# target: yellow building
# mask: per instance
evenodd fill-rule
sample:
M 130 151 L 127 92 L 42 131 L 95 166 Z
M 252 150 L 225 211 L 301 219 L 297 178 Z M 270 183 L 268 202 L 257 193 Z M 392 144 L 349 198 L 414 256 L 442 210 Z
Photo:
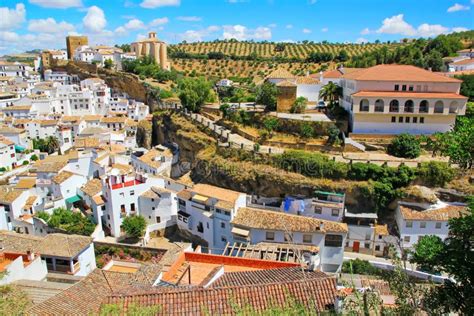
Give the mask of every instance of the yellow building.
M 86 36 L 68 36 L 66 37 L 67 51 L 68 59 L 71 60 L 73 59 L 76 48 L 80 46 L 88 45 L 88 37 Z
M 296 99 L 297 95 L 297 85 L 289 81 L 282 81 L 276 84 L 278 90 L 277 101 L 277 112 L 289 112 L 292 106 Z
M 162 69 L 170 70 L 170 64 L 167 58 L 167 44 L 164 42 L 159 40 L 156 35 L 156 32 L 150 32 L 148 38 L 131 44 L 131 51 L 135 53 L 138 58 L 145 56 L 150 56 L 155 60 L 156 64 L 160 65 Z

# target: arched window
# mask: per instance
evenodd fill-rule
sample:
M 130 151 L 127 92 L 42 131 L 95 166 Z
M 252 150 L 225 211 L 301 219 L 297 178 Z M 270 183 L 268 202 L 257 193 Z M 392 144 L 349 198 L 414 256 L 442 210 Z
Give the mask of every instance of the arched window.
M 458 110 L 458 105 L 457 101 L 452 101 L 449 108 L 449 113 L 452 114 L 457 114 Z
M 360 102 L 360 106 L 359 111 L 362 112 L 368 112 L 369 110 L 369 101 L 366 99 L 362 99 Z
M 434 113 L 443 113 L 444 111 L 444 103 L 440 100 L 436 102 L 434 108 Z
M 420 102 L 419 109 L 419 113 L 428 113 L 429 109 L 429 104 L 427 100 L 423 100 Z
M 399 112 L 399 104 L 398 100 L 392 100 L 389 105 L 389 111 L 392 112 Z
M 404 108 L 404 112 L 407 113 L 413 113 L 414 111 L 414 102 L 411 100 L 407 100 L 405 103 Z
M 380 99 L 379 99 L 375 101 L 375 112 L 384 112 L 384 101 Z

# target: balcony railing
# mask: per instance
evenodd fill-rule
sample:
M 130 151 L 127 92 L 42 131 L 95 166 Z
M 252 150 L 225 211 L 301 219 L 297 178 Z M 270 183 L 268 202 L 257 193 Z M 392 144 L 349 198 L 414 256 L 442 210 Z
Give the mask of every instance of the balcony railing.
M 126 187 L 130 187 L 136 185 L 138 185 L 144 183 L 140 181 L 135 179 L 136 180 L 133 180 L 121 183 L 113 184 L 111 184 L 112 191 L 113 190 L 118 189 Z

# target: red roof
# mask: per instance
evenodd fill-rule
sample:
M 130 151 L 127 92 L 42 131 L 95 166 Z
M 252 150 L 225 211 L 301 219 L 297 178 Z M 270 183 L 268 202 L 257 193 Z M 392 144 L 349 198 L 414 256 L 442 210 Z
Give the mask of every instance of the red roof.
M 391 91 L 360 91 L 351 95 L 354 97 L 378 97 L 382 98 L 386 97 L 401 98 L 409 98 L 438 99 L 467 99 L 467 97 L 454 93 L 425 92 L 421 92 Z

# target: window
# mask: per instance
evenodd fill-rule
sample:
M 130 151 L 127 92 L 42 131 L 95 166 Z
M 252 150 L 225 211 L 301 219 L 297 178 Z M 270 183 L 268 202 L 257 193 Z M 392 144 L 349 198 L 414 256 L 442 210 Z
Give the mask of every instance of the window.
M 410 91 L 414 91 L 414 86 L 413 85 L 409 85 L 408 91 L 409 90 Z
M 266 240 L 273 241 L 275 238 L 275 233 L 273 232 L 266 232 L 266 235 L 265 236 Z
M 384 112 L 384 104 L 383 100 L 379 99 L 375 101 L 375 106 L 374 111 L 377 112 Z
M 405 123 L 410 123 L 410 117 L 405 117 Z
M 406 224 L 406 228 L 412 228 L 413 226 L 413 222 L 409 221 L 407 221 Z
M 339 209 L 332 209 L 332 216 L 339 216 Z
M 419 119 L 417 117 L 413 117 L 413 123 L 417 123 L 417 119 Z
M 402 91 L 406 91 L 407 89 L 407 85 L 402 85 Z
M 403 117 L 399 117 L 398 121 L 399 123 L 403 123 Z
M 442 114 L 444 110 L 444 105 L 442 101 L 438 101 L 435 103 L 434 112 L 435 113 Z
M 322 212 L 322 208 L 320 207 L 315 207 L 314 212 L 316 214 L 321 214 Z
M 442 222 L 437 222 L 435 226 L 436 229 L 441 229 L 442 224 L 440 223 Z
M 369 249 L 370 249 L 370 243 L 364 243 L 364 248 Z
M 396 91 L 399 91 L 399 86 L 397 83 L 394 87 L 395 92 Z
M 197 231 L 201 233 L 203 233 L 204 229 L 203 223 L 202 222 L 199 222 L 198 226 L 197 224 Z
M 135 194 L 134 190 L 131 190 L 130 192 L 130 196 L 133 196 Z
M 303 243 L 312 243 L 312 235 L 310 234 L 303 234 Z
M 449 109 L 449 113 L 452 114 L 457 114 L 458 109 L 458 105 L 456 101 L 452 101 L 454 102 L 451 102 Z
M 394 123 L 396 122 L 396 117 L 394 116 L 391 117 L 391 122 Z
M 360 106 L 359 111 L 362 112 L 368 112 L 369 110 L 369 101 L 366 99 L 364 99 L 360 101 Z
M 404 108 L 404 112 L 407 113 L 413 113 L 414 111 L 414 102 L 411 100 L 407 100 L 405 103 Z
M 420 102 L 419 109 L 419 113 L 428 113 L 429 109 L 429 104 L 427 100 L 423 100 Z
M 365 240 L 370 240 L 371 239 L 371 235 L 372 235 L 370 231 L 369 231 L 367 232 L 366 232 L 365 236 Z
M 424 124 L 424 117 L 420 117 L 420 124 Z
M 420 222 L 420 228 L 426 228 L 426 222 Z
M 409 243 L 410 241 L 410 236 L 405 236 L 404 238 L 404 242 Z
M 375 247 L 375 251 L 380 251 L 380 245 L 376 245 Z
M 156 223 L 160 223 L 161 222 L 161 218 L 162 217 L 158 216 L 156 218 Z
M 399 104 L 398 100 L 392 100 L 391 102 L 390 100 L 389 107 L 389 112 L 391 112 L 398 113 L 399 111 Z
M 343 238 L 341 235 L 333 235 L 329 234 L 325 236 L 325 246 L 328 247 L 341 247 Z
M 155 207 L 152 207 L 152 210 L 155 210 Z
M 227 240 L 225 236 L 221 236 L 221 240 L 222 242 L 227 243 Z

